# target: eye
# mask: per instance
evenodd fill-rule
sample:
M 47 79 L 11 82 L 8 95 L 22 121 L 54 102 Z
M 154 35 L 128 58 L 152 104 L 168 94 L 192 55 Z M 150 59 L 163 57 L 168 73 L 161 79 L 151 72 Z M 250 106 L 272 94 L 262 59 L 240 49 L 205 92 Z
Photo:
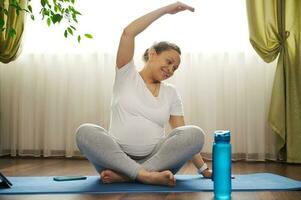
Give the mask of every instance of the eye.
M 166 61 L 168 65 L 172 64 L 172 61 L 168 59 L 166 59 Z

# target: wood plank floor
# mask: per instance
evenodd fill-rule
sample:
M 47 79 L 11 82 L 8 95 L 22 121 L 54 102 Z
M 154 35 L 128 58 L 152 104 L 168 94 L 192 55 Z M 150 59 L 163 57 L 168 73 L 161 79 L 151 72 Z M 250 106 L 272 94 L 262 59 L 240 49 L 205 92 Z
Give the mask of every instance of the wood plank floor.
M 48 176 L 71 175 L 97 175 L 97 174 L 87 160 L 83 159 L 46 158 L 18 158 L 0 157 L 0 171 L 8 176 Z M 155 194 L 151 193 L 137 194 L 93 195 L 24 195 L 0 196 L 0 200 L 44 200 L 49 199 L 64 200 L 75 199 L 94 200 L 98 199 L 111 200 L 201 200 L 213 199 L 213 192 L 197 192 L 195 193 L 173 193 Z M 270 162 L 233 162 L 233 174 L 260 172 L 270 172 L 289 177 L 294 179 L 301 180 L 301 165 Z M 301 200 L 301 191 L 280 191 L 278 192 L 232 192 L 232 200 L 278 200 Z M 196 171 L 190 162 L 188 163 L 181 169 L 180 174 L 189 174 L 196 173 Z M 210 162 L 207 163 L 211 166 Z

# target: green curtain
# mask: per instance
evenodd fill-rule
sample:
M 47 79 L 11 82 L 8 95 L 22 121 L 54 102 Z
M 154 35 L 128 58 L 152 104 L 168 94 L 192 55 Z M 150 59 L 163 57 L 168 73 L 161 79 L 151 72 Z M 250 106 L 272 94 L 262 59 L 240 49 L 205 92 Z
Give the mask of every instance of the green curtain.
M 0 12 L 0 16 L 5 22 L 5 30 L 1 32 L 0 33 L 0 61 L 4 63 L 7 63 L 15 59 L 18 55 L 18 53 L 21 41 L 21 37 L 23 33 L 24 27 L 24 12 L 20 12 L 20 13 L 21 14 L 17 15 L 14 7 L 8 5 L 14 1 L 10 0 L 0 0 L 0 5 L 2 8 L 6 8 L 8 11 L 8 16 L 5 15 L 4 12 Z M 16 30 L 16 34 L 13 38 L 9 36 L 9 31 L 12 27 Z M 24 8 L 27 4 L 27 0 L 19 0 L 20 7 Z
M 301 163 L 301 45 L 300 41 L 301 23 L 301 1 L 297 0 L 246 0 L 248 16 L 250 39 L 252 45 L 256 51 L 264 61 L 269 62 L 273 61 L 278 57 L 277 67 L 275 75 L 269 114 L 269 123 L 272 129 L 279 137 L 277 137 L 277 149 L 281 158 L 291 163 Z

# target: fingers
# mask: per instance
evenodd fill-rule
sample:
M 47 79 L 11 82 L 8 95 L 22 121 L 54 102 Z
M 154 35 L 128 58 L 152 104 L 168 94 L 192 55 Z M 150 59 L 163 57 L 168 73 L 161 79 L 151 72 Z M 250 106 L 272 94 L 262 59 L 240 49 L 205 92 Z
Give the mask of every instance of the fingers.
M 195 9 L 192 7 L 180 2 L 177 3 L 179 4 L 177 8 L 177 9 L 182 11 L 183 10 L 188 10 L 192 12 L 194 12 Z
M 192 12 L 194 12 L 195 9 L 192 7 L 180 2 L 176 2 L 178 3 L 174 3 L 166 7 L 167 11 L 166 12 L 170 14 L 174 14 L 182 11 L 188 10 Z

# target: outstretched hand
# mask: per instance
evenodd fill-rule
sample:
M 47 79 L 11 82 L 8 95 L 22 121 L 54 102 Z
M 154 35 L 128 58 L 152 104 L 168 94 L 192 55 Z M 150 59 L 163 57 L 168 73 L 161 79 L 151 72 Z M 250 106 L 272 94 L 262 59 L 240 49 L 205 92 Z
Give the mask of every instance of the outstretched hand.
M 205 170 L 200 174 L 202 174 L 204 178 L 212 178 L 212 170 L 210 170 L 209 168 Z
M 169 14 L 175 14 L 182 11 L 188 10 L 192 12 L 194 12 L 194 8 L 185 4 L 180 2 L 176 2 L 176 3 L 171 4 L 167 6 L 166 7 L 166 12 Z

